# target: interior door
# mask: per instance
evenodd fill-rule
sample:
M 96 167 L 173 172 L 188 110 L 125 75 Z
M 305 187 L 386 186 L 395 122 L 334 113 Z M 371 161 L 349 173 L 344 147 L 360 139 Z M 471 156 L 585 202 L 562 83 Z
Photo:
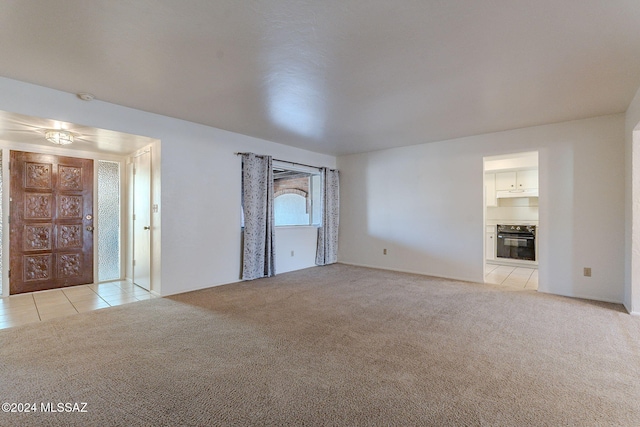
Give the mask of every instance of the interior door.
M 23 152 L 11 151 L 10 167 L 11 175 L 10 204 L 10 294 L 15 294 L 92 283 L 93 277 L 93 160 Z
M 150 198 L 151 192 L 151 154 L 149 150 L 135 157 L 134 164 L 134 186 L 133 190 L 134 194 L 133 200 L 134 220 L 134 241 L 133 282 L 137 285 L 145 289 L 150 290 L 151 276 L 151 202 Z

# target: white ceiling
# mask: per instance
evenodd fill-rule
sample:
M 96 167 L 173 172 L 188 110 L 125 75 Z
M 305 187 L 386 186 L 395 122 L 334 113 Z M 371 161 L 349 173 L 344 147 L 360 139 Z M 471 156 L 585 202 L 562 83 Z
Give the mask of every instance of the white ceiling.
M 91 91 L 100 100 L 183 119 L 323 153 L 339 155 L 615 113 L 624 112 L 640 84 L 640 0 L 325 0 L 192 0 L 89 0 L 3 0 L 0 4 L 0 75 L 69 92 Z
M 64 130 L 72 134 L 74 138 L 73 144 L 64 147 L 67 149 L 98 153 L 104 153 L 122 156 L 129 155 L 155 141 L 153 138 L 84 126 L 66 122 L 23 115 L 15 113 L 0 111 L 0 140 L 9 141 L 13 143 L 52 147 L 51 143 L 45 140 L 45 134 L 47 130 Z

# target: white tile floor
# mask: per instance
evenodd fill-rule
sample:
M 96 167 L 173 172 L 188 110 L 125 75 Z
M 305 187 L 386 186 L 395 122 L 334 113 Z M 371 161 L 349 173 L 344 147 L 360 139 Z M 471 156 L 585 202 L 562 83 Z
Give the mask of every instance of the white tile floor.
M 533 268 L 529 268 L 506 266 L 487 264 L 485 272 L 485 282 L 488 283 L 506 286 L 510 288 L 528 290 L 538 290 L 538 270 Z
M 108 307 L 154 298 L 156 297 L 144 289 L 125 281 L 75 286 L 66 288 L 43 291 L 0 298 L 0 329 L 26 324 Z

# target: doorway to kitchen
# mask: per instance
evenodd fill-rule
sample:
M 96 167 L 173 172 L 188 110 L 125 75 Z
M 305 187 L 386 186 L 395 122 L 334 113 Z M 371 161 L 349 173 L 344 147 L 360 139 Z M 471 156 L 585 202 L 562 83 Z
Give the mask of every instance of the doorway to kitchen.
M 523 152 L 488 157 L 484 157 L 484 239 L 485 243 L 484 254 L 484 282 L 516 289 L 538 290 L 538 253 L 539 207 L 538 152 Z

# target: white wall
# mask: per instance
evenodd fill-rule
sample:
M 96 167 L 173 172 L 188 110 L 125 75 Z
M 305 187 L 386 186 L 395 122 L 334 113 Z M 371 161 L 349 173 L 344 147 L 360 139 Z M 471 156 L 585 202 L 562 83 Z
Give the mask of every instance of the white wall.
M 497 199 L 498 206 L 492 207 L 487 207 L 485 220 L 487 224 L 498 224 L 502 222 L 512 223 L 518 221 L 537 224 L 539 217 L 539 206 L 537 197 L 522 197 L 518 198 L 501 198 Z
M 624 302 L 628 311 L 640 314 L 640 88 L 627 109 L 625 120 L 625 159 L 625 182 L 626 186 L 625 199 L 625 255 L 625 295 Z
M 275 233 L 276 245 L 276 274 L 305 268 L 315 266 L 315 262 L 318 228 L 311 226 L 288 226 L 284 227 L 276 227 Z
M 343 262 L 476 281 L 483 281 L 483 157 L 529 151 L 539 151 L 540 192 L 539 203 L 539 291 L 622 303 L 624 292 L 624 114 L 615 115 L 476 136 L 414 146 L 339 157 L 338 166 L 341 172 L 341 211 L 339 260 Z M 582 277 L 582 267 L 592 267 L 592 278 Z M 383 248 L 388 248 L 388 255 L 383 255 Z
M 74 95 L 0 77 L 0 110 L 53 119 L 89 126 L 161 139 L 161 233 L 161 264 L 162 296 L 238 281 L 240 272 L 240 201 L 241 161 L 233 152 L 246 151 L 271 155 L 276 158 L 319 166 L 335 167 L 335 157 L 307 151 L 210 127 L 98 101 L 86 102 L 78 100 Z M 276 243 L 285 247 L 290 247 L 286 240 Z

